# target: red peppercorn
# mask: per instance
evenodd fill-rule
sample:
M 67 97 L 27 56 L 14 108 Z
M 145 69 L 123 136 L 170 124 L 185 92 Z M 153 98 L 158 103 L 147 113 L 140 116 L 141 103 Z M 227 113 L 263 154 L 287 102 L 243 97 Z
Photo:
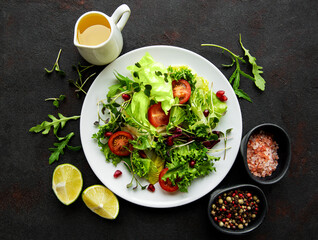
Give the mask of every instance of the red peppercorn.
M 122 175 L 122 172 L 120 170 L 116 170 L 114 174 L 114 178 L 117 178 Z
M 149 184 L 147 188 L 149 191 L 154 192 L 155 190 L 155 188 L 153 184 Z
M 213 219 L 216 221 L 218 221 L 218 218 L 216 217 Z
M 189 165 L 192 169 L 193 167 L 194 169 L 196 162 L 195 160 L 191 160 L 189 163 Z
M 126 101 L 128 101 L 130 99 L 130 95 L 126 94 L 122 94 L 122 98 Z
M 105 132 L 104 136 L 107 137 L 109 137 L 114 133 L 110 132 Z
M 230 212 L 227 216 L 227 218 L 231 218 L 232 214 L 231 216 Z
M 255 208 L 255 211 L 258 211 L 258 208 Z
M 250 197 L 252 196 L 251 193 L 247 193 L 247 197 L 251 198 Z
M 243 194 L 240 193 L 239 196 L 239 198 L 243 198 Z

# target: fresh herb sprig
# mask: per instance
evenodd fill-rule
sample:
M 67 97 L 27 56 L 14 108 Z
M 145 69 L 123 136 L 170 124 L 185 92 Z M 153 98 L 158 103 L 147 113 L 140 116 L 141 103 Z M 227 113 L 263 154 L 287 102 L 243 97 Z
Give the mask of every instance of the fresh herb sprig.
M 73 79 L 69 80 L 69 82 L 73 84 L 77 89 L 74 91 L 77 93 L 77 97 L 79 97 L 79 92 L 83 92 L 86 96 L 87 92 L 83 89 L 88 80 L 92 78 L 92 77 L 96 75 L 96 72 L 90 75 L 85 79 L 83 79 L 83 72 L 84 72 L 89 69 L 95 66 L 95 65 L 84 66 L 79 63 L 78 64 L 79 65 L 75 66 L 72 67 L 76 69 L 78 75 L 78 79 L 74 81 Z
M 58 137 L 59 141 L 61 141 L 62 142 L 54 143 L 54 146 L 57 148 L 49 148 L 49 152 L 50 150 L 52 153 L 49 158 L 49 164 L 51 164 L 54 162 L 59 160 L 60 155 L 64 155 L 64 150 L 66 147 L 70 150 L 75 151 L 77 151 L 81 149 L 81 146 L 77 146 L 75 147 L 68 145 L 68 144 L 70 140 L 74 135 L 74 132 L 72 132 L 67 135 L 68 136 L 62 137 Z
M 56 60 L 51 70 L 50 70 L 46 68 L 44 68 L 47 73 L 50 74 L 54 71 L 58 72 L 60 75 L 65 76 L 65 72 L 60 69 L 59 62 L 60 57 L 62 49 L 60 49 Z
M 53 105 L 57 108 L 59 108 L 60 104 L 60 102 L 62 102 L 66 97 L 65 95 L 61 95 L 57 98 L 48 98 L 44 100 L 47 101 L 53 101 Z
M 52 126 L 53 128 L 54 134 L 57 135 L 57 130 L 58 132 L 59 127 L 61 127 L 61 129 L 65 126 L 66 122 L 70 120 L 75 120 L 81 117 L 79 116 L 66 117 L 59 113 L 58 114 L 59 119 L 49 114 L 48 117 L 52 120 L 51 122 L 45 121 L 44 121 L 40 124 L 35 126 L 30 129 L 29 128 L 29 132 L 33 132 L 37 133 L 42 132 L 42 134 L 48 134 Z
M 219 45 L 213 44 L 201 44 L 201 46 L 207 46 L 216 47 L 221 49 L 224 51 L 228 52 L 231 56 L 232 60 L 232 64 L 222 64 L 223 67 L 227 67 L 229 68 L 234 66 L 235 64 L 235 69 L 230 78 L 229 77 L 229 82 L 232 84 L 234 91 L 238 97 L 240 97 L 251 102 L 252 102 L 251 98 L 243 90 L 239 88 L 241 76 L 242 76 L 253 81 L 258 88 L 263 91 L 265 90 L 265 81 L 261 75 L 259 75 L 263 73 L 262 69 L 264 69 L 262 67 L 257 65 L 256 62 L 256 58 L 252 56 L 249 52 L 243 45 L 241 39 L 241 35 L 239 35 L 239 42 L 252 67 L 252 70 L 253 76 L 250 75 L 241 70 L 240 66 L 240 62 L 242 63 L 246 63 L 246 61 L 241 57 L 235 54 L 226 48 Z

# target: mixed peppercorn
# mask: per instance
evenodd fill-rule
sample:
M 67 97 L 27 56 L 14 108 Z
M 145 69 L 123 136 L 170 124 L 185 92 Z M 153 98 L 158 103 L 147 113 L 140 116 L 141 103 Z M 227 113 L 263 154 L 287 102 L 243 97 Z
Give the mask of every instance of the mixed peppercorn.
M 256 218 L 259 211 L 259 207 L 260 201 L 257 196 L 248 191 L 243 191 L 239 189 L 237 190 L 233 190 L 226 193 L 222 194 L 217 197 L 212 205 L 212 209 L 211 212 L 213 220 L 221 227 L 232 229 L 242 229 L 246 227 Z

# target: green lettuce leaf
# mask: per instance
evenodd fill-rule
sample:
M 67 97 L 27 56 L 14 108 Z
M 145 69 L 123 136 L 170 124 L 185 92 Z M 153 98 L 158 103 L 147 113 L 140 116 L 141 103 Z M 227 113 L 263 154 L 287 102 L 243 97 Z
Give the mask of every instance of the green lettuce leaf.
M 167 114 L 171 107 L 174 102 L 173 94 L 172 89 L 171 79 L 167 72 L 167 68 L 162 64 L 154 61 L 153 57 L 147 52 L 140 61 L 134 65 L 127 67 L 127 69 L 131 71 L 134 81 L 138 83 L 143 86 L 150 85 L 151 87 L 149 98 L 157 102 L 161 102 L 162 108 L 165 112 Z

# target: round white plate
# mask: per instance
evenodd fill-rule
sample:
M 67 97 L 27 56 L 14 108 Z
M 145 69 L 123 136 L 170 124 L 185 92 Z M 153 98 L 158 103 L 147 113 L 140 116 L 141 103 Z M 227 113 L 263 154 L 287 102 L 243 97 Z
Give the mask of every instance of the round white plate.
M 224 178 L 231 168 L 236 158 L 239 148 L 242 132 L 242 119 L 240 107 L 237 98 L 228 81 L 222 73 L 210 62 L 198 54 L 182 48 L 170 46 L 150 46 L 134 50 L 123 55 L 110 64 L 100 73 L 91 86 L 87 94 L 82 107 L 80 123 L 80 130 L 82 146 L 88 162 L 94 172 L 101 182 L 119 197 L 136 204 L 149 207 L 164 208 L 180 206 L 195 201 L 208 193 L 216 187 Z M 162 63 L 167 67 L 171 65 L 187 65 L 199 75 L 213 83 L 213 91 L 222 90 L 226 92 L 228 108 L 227 112 L 215 129 L 225 132 L 228 128 L 234 128 L 229 136 L 233 137 L 227 141 L 227 146 L 232 148 L 226 151 L 226 159 L 223 161 L 223 152 L 214 154 L 222 158 L 215 163 L 216 171 L 205 177 L 194 180 L 187 193 L 177 192 L 173 194 L 163 191 L 157 182 L 155 192 L 151 192 L 147 190 L 143 190 L 139 187 L 134 190 L 125 186 L 131 181 L 131 175 L 124 165 L 120 163 L 116 168 L 112 163 L 106 162 L 105 158 L 92 135 L 99 130 L 94 124 L 97 119 L 97 102 L 102 99 L 105 99 L 108 91 L 108 87 L 117 82 L 114 76 L 114 71 L 131 78 L 130 72 L 126 69 L 129 65 L 133 65 L 141 59 L 147 51 L 155 60 Z M 120 169 L 123 173 L 119 178 L 115 179 L 113 175 L 116 169 Z M 222 141 L 213 148 L 224 148 L 224 143 Z

